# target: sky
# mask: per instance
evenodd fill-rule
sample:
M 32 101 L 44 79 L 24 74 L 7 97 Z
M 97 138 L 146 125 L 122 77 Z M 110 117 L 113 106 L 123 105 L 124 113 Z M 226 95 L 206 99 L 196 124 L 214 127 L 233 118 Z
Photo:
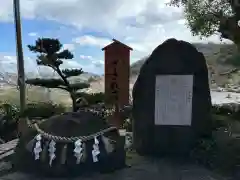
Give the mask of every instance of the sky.
M 32 53 L 28 50 L 27 45 L 34 44 L 35 40 L 40 37 L 59 38 L 65 48 L 69 49 L 74 55 L 74 59 L 66 61 L 63 66 L 67 68 L 83 68 L 84 71 L 102 75 L 104 71 L 104 54 L 101 49 L 105 46 L 111 43 L 114 38 L 124 43 L 133 48 L 131 55 L 131 63 L 135 62 L 140 59 L 150 54 L 153 49 L 164 41 L 169 38 L 174 38 L 191 42 L 200 42 L 205 43 L 209 42 L 220 43 L 219 35 L 215 35 L 201 40 L 199 37 L 193 37 L 190 31 L 187 27 L 182 8 L 170 7 L 165 4 L 169 1 L 163 0 L 69 0 L 20 0 L 22 28 L 22 37 L 25 65 L 25 72 L 39 72 L 48 70 L 36 66 L 36 55 Z M 12 0 L 0 0 L 0 70 L 6 72 L 17 72 L 16 50 L 15 33 L 13 17 L 13 7 Z

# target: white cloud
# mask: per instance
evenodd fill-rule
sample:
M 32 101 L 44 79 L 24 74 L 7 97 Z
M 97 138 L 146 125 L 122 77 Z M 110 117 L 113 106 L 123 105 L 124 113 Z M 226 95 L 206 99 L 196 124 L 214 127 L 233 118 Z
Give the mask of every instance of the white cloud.
M 100 32 L 105 32 L 111 36 L 122 39 L 124 37 L 129 36 L 133 36 L 139 40 L 150 34 L 158 31 L 157 28 L 154 32 L 156 25 L 162 25 L 169 37 L 172 33 L 173 29 L 169 28 L 170 24 L 176 28 L 184 29 L 187 30 L 187 37 L 182 37 L 187 40 L 191 40 L 191 35 L 183 23 L 178 24 L 177 21 L 183 19 L 182 9 L 180 8 L 166 6 L 166 0 L 161 1 L 157 0 L 131 0 L 133 1 L 125 0 L 120 1 L 118 0 L 112 0 L 110 3 L 109 0 L 99 0 L 101 1 L 91 0 L 86 1 L 80 0 L 21 0 L 21 14 L 23 18 L 38 18 L 58 21 L 62 24 L 67 24 L 72 25 L 80 29 L 85 28 Z M 12 1 L 1 1 L 0 16 L 1 20 L 6 20 L 12 17 Z M 83 42 L 91 40 L 91 37 L 87 37 L 81 39 Z
M 52 20 L 58 22 L 62 25 L 70 25 L 76 27 L 78 30 L 87 29 L 93 32 L 101 32 L 104 34 L 109 36 L 111 38 L 106 38 L 85 34 L 72 40 L 76 43 L 82 46 L 96 46 L 101 48 L 110 43 L 112 38 L 122 41 L 133 48 L 132 57 L 131 59 L 135 60 L 143 57 L 149 54 L 154 48 L 165 40 L 173 37 L 182 40 L 193 42 L 207 42 L 205 41 L 219 42 L 219 37 L 215 35 L 209 38 L 201 40 L 197 37 L 192 37 L 190 30 L 186 27 L 182 9 L 180 8 L 166 6 L 166 3 L 170 0 L 120 0 L 98 0 L 100 1 L 92 0 L 21 0 L 21 12 L 22 18 L 29 19 L 38 18 L 44 20 Z M 0 21 L 9 21 L 12 17 L 12 1 L 8 0 L 0 0 Z M 74 49 L 74 44 L 65 44 L 65 46 Z M 99 62 L 93 60 L 93 64 L 91 67 L 95 67 L 95 62 Z
M 67 68 L 81 68 L 81 64 L 76 61 L 70 60 L 65 60 L 62 66 L 60 67 Z
M 86 55 L 80 55 L 80 58 L 83 59 L 92 60 L 94 58 L 92 56 Z
M 103 70 L 103 61 L 101 60 L 96 60 L 90 56 L 84 56 L 91 59 L 91 63 L 87 64 L 89 65 L 84 65 L 74 60 L 65 60 L 63 66 L 62 64 L 61 68 L 81 68 L 86 72 L 93 72 L 96 74 L 102 74 Z M 25 73 L 32 73 L 32 75 L 40 76 L 44 76 L 49 77 L 56 75 L 56 74 L 51 68 L 43 66 L 37 66 L 36 61 L 33 59 L 29 57 L 25 57 L 24 59 Z M 7 55 L 3 53 L 0 53 L 0 72 L 3 74 L 12 73 L 16 73 L 17 71 L 17 57 L 13 55 Z
M 96 46 L 103 47 L 109 44 L 110 42 L 111 44 L 111 40 L 106 38 L 97 37 L 90 35 L 83 35 L 85 36 L 78 37 L 72 40 L 76 43 L 77 43 L 82 46 Z
M 17 71 L 17 57 L 14 55 L 6 55 L 6 53 L 0 53 L 0 70 L 2 73 L 7 72 L 16 73 Z M 24 57 L 24 61 L 25 71 L 28 72 L 35 72 L 39 69 L 37 69 L 37 65 L 35 60 L 29 57 Z
M 98 0 L 100 1 L 92 0 L 47 0 L 21 0 L 21 13 L 22 17 L 27 19 L 38 18 L 52 20 L 65 24 L 72 25 L 80 29 L 85 28 L 92 30 L 90 31 L 104 32 L 117 39 L 124 39 L 127 37 L 132 37 L 133 43 L 138 43 L 142 45 L 146 42 L 156 45 L 160 43 L 168 37 L 179 37 L 187 41 L 199 41 L 199 38 L 193 38 L 184 23 L 182 8 L 170 7 L 165 4 L 170 0 L 131 0 L 133 1 L 125 0 L 112 0 L 110 3 L 109 0 Z M 105 45 L 110 41 L 104 38 L 100 38 L 96 39 L 91 36 L 83 36 L 74 40 L 83 45 Z M 4 21 L 9 20 L 12 16 L 12 1 L 0 1 L 0 20 Z M 209 39 L 213 41 L 218 41 L 219 39 L 214 37 Z
M 0 21 L 8 21 L 12 20 L 13 12 L 12 8 L 13 4 L 12 6 L 12 1 L 1 1 L 0 4 Z
M 89 67 L 94 67 L 99 68 L 99 70 L 103 71 L 104 65 L 104 61 L 102 60 L 96 59 L 91 56 L 87 55 L 80 55 L 80 58 L 85 60 L 89 60 L 91 65 L 86 66 Z
M 124 39 L 127 37 L 132 37 L 133 41 L 132 43 L 140 43 L 143 47 L 143 43 L 147 42 L 155 45 L 160 43 L 168 37 L 179 37 L 187 41 L 199 41 L 199 38 L 193 38 L 190 32 L 184 24 L 182 8 L 166 6 L 166 3 L 170 0 L 131 0 L 133 1 L 125 0 L 111 0 L 113 1 L 105 0 L 57 0 L 21 0 L 21 14 L 23 18 L 31 19 L 38 18 L 52 20 L 65 24 L 72 25 L 80 29 L 85 28 L 92 30 L 90 31 L 104 32 L 117 39 Z M 12 8 L 12 1 L 2 1 L 0 3 L 0 21 L 6 21 L 12 18 L 13 11 Z M 96 39 L 91 36 L 83 36 L 74 40 L 83 45 L 105 45 L 110 41 L 104 38 L 100 38 Z M 218 41 L 218 38 L 209 38 L 213 41 Z
M 67 50 L 71 51 L 75 50 L 75 46 L 76 45 L 72 44 L 68 43 L 70 44 L 63 44 L 63 49 L 69 49 Z
M 27 34 L 31 37 L 35 37 L 39 34 L 35 32 L 31 32 Z

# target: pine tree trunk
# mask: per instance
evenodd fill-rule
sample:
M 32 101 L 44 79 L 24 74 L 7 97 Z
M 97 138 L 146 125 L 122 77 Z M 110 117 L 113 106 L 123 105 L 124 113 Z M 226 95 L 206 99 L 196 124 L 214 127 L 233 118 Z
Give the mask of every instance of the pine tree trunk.
M 240 42 L 236 43 L 235 43 L 239 54 L 240 52 Z
M 74 93 L 70 93 L 70 94 L 72 101 L 72 111 L 75 112 L 77 111 L 77 108 L 76 97 Z

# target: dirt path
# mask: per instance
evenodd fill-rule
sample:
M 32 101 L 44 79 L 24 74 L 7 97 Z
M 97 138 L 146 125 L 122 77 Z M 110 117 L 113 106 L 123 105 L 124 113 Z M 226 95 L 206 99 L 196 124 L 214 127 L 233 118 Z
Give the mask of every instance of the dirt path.
M 90 177 L 81 177 L 70 179 L 68 178 L 65 180 L 114 180 L 112 179 L 119 180 L 159 180 L 233 180 L 235 179 L 225 178 L 195 164 L 179 162 L 175 162 L 165 159 L 157 159 L 141 158 L 136 161 L 133 157 L 133 162 L 131 167 L 121 170 L 115 172 L 111 174 L 100 174 L 102 175 L 97 174 Z M 16 172 L 0 177 L 0 180 L 50 180 L 49 178 L 47 179 L 40 178 Z M 54 179 L 57 180 L 59 179 Z M 66 179 L 61 179 L 64 180 Z

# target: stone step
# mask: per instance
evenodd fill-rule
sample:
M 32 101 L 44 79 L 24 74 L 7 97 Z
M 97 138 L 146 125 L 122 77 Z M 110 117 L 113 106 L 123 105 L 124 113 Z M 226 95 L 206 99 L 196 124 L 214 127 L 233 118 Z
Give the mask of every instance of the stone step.
M 18 139 L 15 139 L 13 140 L 3 144 L 0 144 L 0 161 L 2 161 L 6 158 L 10 156 L 14 153 L 14 150 L 18 142 Z

